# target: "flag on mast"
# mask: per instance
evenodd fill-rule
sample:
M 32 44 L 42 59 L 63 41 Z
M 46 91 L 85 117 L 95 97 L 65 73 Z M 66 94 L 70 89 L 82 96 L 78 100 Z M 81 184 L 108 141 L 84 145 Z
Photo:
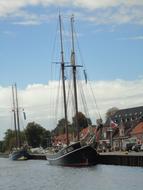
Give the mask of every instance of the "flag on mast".
M 25 121 L 26 119 L 26 114 L 23 108 L 23 115 Z
M 111 119 L 110 122 L 110 126 L 113 130 L 114 129 L 118 128 L 118 124 L 116 123 Z

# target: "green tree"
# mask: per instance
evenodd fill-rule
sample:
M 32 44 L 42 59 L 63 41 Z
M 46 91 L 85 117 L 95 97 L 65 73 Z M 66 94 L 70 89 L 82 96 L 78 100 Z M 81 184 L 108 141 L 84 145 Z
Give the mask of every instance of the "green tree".
M 13 147 L 16 147 L 16 135 L 14 130 L 8 129 L 5 133 L 3 145 L 3 149 L 6 151 L 10 151 Z M 20 132 L 21 140 L 21 144 L 23 144 L 26 140 L 26 139 L 25 135 L 23 131 Z
M 63 118 L 59 120 L 57 126 L 56 127 L 52 132 L 53 135 L 57 136 L 63 134 L 65 134 L 66 131 L 65 126 L 65 118 Z M 72 131 L 70 122 L 68 120 L 68 125 L 69 133 L 73 132 Z
M 46 130 L 42 132 L 44 133 L 43 134 L 41 140 L 41 146 L 44 148 L 48 147 L 46 146 L 51 146 L 51 135 L 50 131 Z
M 114 115 L 119 109 L 117 107 L 113 107 L 109 109 L 108 109 L 106 113 L 106 119 L 107 119 Z
M 28 145 L 33 147 L 33 148 L 41 146 L 45 148 L 46 146 L 47 148 L 47 141 L 49 137 L 50 139 L 50 132 L 48 131 L 39 124 L 35 123 L 36 122 L 31 122 L 30 124 L 29 122 L 25 130 L 26 138 L 27 136 Z
M 4 141 L 0 141 L 0 152 L 4 152 Z
M 12 148 L 13 147 L 17 146 L 16 145 L 16 141 L 15 132 L 13 130 L 9 129 L 5 132 L 5 133 L 3 146 L 5 151 L 10 151 Z
M 89 123 L 91 126 L 92 123 L 90 119 L 91 118 L 86 118 L 86 117 L 82 112 L 78 112 L 77 121 L 78 119 L 79 130 L 81 130 L 87 127 Z M 75 126 L 75 115 L 73 118 L 73 124 L 71 125 Z

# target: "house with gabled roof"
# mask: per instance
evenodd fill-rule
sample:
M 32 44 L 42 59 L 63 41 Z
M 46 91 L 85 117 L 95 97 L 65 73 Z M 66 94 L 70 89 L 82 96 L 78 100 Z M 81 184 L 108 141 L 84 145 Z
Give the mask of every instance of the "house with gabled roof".
M 136 142 L 140 144 L 143 143 L 143 122 L 140 122 L 131 132 L 131 137 L 132 137 L 136 138 Z
M 138 123 L 143 120 L 143 106 L 140 106 L 138 107 L 123 109 L 118 110 L 112 117 L 111 115 L 111 118 L 115 123 L 120 124 L 122 121 L 126 126 L 126 127 L 130 126 L 132 123 L 132 125 L 136 125 Z
M 142 137 L 142 128 L 140 122 L 143 126 L 143 106 L 138 106 L 140 107 L 129 108 L 125 109 L 121 109 L 119 110 L 115 113 L 109 118 L 106 121 L 104 125 L 107 130 L 107 134 L 109 133 L 109 135 L 106 136 L 110 138 L 110 134 L 108 131 L 110 131 L 107 129 L 111 128 L 111 121 L 117 124 L 118 126 L 118 128 L 116 129 L 112 129 L 112 137 L 113 145 L 118 145 L 122 150 L 122 145 L 126 143 L 126 141 L 127 141 L 133 138 L 141 139 Z

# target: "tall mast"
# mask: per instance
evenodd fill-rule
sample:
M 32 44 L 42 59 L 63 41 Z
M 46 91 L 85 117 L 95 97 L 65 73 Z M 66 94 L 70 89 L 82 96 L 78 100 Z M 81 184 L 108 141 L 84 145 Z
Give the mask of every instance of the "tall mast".
M 15 83 L 15 89 L 16 103 L 16 108 L 17 120 L 18 134 L 18 139 L 19 145 L 18 143 L 19 148 L 21 145 L 21 141 L 20 128 L 19 115 L 19 107 L 18 102 L 17 91 L 17 87 Z
M 78 106 L 77 95 L 77 91 L 76 76 L 76 66 L 77 68 L 75 61 L 75 55 L 74 40 L 74 17 L 72 14 L 71 20 L 71 24 L 72 40 L 72 46 L 71 61 L 72 66 L 73 78 L 73 83 L 74 93 L 75 109 L 75 122 L 77 130 L 77 139 L 79 142 L 79 131 L 78 116 Z
M 62 32 L 62 28 L 61 15 L 59 15 L 60 32 L 60 36 L 61 48 L 61 62 L 62 78 L 63 91 L 64 103 L 64 109 L 65 121 L 66 137 L 67 141 L 67 145 L 69 145 L 69 141 L 68 130 L 68 126 L 67 111 L 66 96 L 65 81 L 65 67 L 64 56 L 63 43 Z
M 14 87 L 12 84 L 12 94 L 13 108 L 12 112 L 13 111 L 14 120 L 14 124 L 16 139 L 16 146 L 17 148 L 19 144 L 18 140 L 17 127 L 16 122 L 16 118 L 15 105 L 15 100 L 14 91 Z

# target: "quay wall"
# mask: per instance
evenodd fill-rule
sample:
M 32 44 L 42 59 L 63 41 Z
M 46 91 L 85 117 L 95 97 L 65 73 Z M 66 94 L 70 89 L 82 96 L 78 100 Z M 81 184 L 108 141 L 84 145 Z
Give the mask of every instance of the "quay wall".
M 9 156 L 9 154 L 5 153 L 0 153 L 0 158 L 8 158 Z
M 30 156 L 31 158 L 29 159 L 36 160 L 46 160 L 46 155 L 44 154 L 31 154 Z
M 99 155 L 98 164 L 116 165 L 131 166 L 138 166 L 143 167 L 143 154 L 136 154 L 136 153 L 129 155 L 131 154 L 122 154 L 124 153 L 118 154 L 115 153 L 107 154 L 108 153 L 104 154 L 104 153 Z M 41 155 L 37 154 L 33 154 L 35 155 L 30 155 L 32 156 L 31 159 L 36 160 L 46 160 L 46 156 L 43 154 Z
M 46 155 L 42 154 L 30 154 L 30 159 L 35 160 L 46 160 Z M 9 154 L 5 153 L 0 153 L 0 158 L 8 158 L 9 156 Z
M 123 153 L 119 154 L 109 153 L 110 154 L 106 153 L 100 153 L 99 155 L 98 164 L 115 165 L 132 166 L 138 166 L 143 167 L 143 153 L 141 154 L 135 154 L 137 153 L 131 154 L 121 154 Z M 31 159 L 34 160 L 46 160 L 46 155 L 42 154 L 31 154 Z M 8 158 L 8 154 L 0 153 L 0 158 Z
M 127 155 L 119 154 L 121 155 L 117 154 L 119 155 L 111 154 L 100 154 L 99 159 L 99 164 L 115 165 L 131 166 L 138 166 L 143 167 L 143 155 Z

